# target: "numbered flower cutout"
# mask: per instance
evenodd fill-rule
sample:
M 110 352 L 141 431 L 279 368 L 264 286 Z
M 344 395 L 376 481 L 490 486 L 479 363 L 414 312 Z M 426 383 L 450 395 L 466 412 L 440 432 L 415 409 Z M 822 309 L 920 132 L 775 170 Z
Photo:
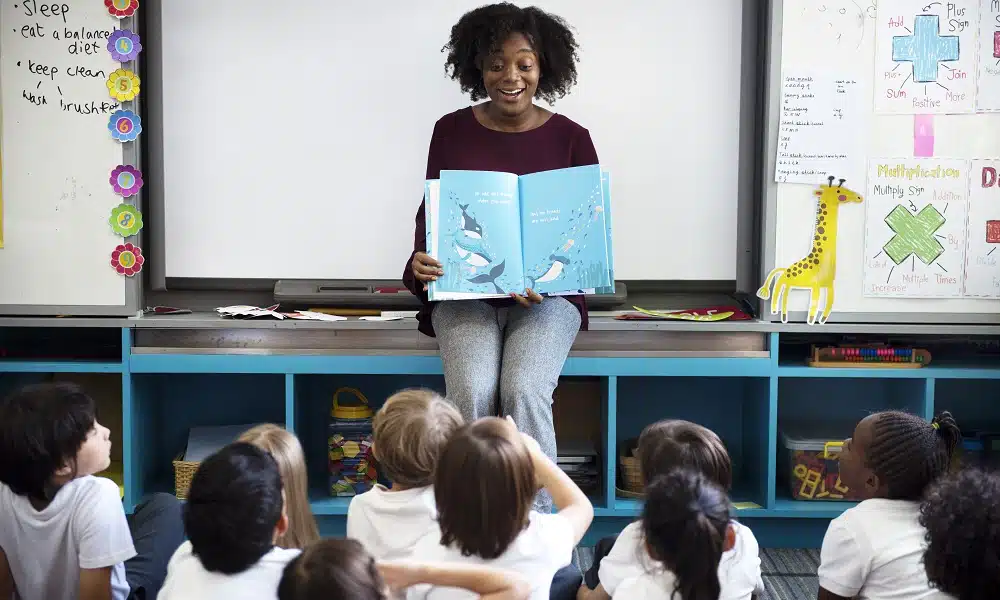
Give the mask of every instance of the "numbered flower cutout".
M 109 77 L 106 83 L 110 96 L 121 102 L 134 100 L 140 91 L 140 79 L 135 73 L 127 69 L 116 69 Z
M 130 165 L 120 165 L 111 172 L 109 181 L 115 192 L 124 197 L 129 197 L 138 193 L 143 184 L 142 174 L 139 170 Z
M 113 138 L 121 142 L 130 142 L 134 141 L 142 131 L 141 118 L 132 111 L 128 110 L 120 110 L 113 113 L 109 119 L 108 128 Z
M 131 31 L 127 30 L 115 30 L 109 37 L 107 45 L 107 50 L 115 61 L 123 63 L 135 60 L 142 49 L 139 36 Z
M 142 215 L 138 208 L 128 204 L 123 203 L 112 209 L 109 223 L 116 234 L 123 237 L 128 237 L 136 235 L 142 229 L 143 225 Z
M 144 258 L 140 248 L 130 243 L 118 245 L 112 253 L 110 264 L 120 274 L 130 277 L 140 272 L 144 263 Z
M 111 15 L 120 19 L 133 16 L 139 7 L 139 0 L 104 0 L 104 3 L 110 15 Z

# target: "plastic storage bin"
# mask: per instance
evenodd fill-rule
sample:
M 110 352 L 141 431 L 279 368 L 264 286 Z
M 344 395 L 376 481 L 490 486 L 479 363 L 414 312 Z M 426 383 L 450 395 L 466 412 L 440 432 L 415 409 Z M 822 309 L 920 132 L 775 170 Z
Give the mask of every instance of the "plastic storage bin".
M 377 470 L 372 448 L 372 419 L 373 413 L 364 394 L 353 388 L 339 388 L 334 395 L 328 432 L 328 449 L 330 492 L 332 496 L 351 496 L 365 492 L 372 488 L 377 479 Z M 354 396 L 354 400 L 351 404 L 344 400 L 345 396 Z
M 843 440 L 853 432 L 853 424 L 836 424 L 784 423 L 781 432 L 791 496 L 796 500 L 854 501 L 861 500 L 857 493 L 851 491 L 840 479 L 839 454 L 843 447 Z

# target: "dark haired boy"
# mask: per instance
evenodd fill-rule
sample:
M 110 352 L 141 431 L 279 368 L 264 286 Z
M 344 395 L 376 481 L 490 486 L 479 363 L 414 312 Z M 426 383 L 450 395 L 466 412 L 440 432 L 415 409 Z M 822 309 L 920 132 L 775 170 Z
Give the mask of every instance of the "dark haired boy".
M 636 452 L 643 481 L 647 483 L 678 468 L 685 468 L 699 473 L 718 485 L 728 493 L 732 485 L 732 463 L 724 444 L 716 433 L 700 425 L 685 420 L 663 420 L 647 426 L 640 436 Z M 602 539 L 595 550 L 595 561 L 577 595 L 578 600 L 609 600 L 622 582 L 654 569 L 655 563 L 650 559 L 642 538 L 641 522 L 636 522 L 626 527 L 617 538 Z M 763 593 L 758 544 L 750 529 L 734 521 L 735 544 L 733 548 L 724 552 L 718 568 L 720 584 L 719 600 L 748 600 Z
M 297 549 L 283 549 L 276 546 L 274 541 L 288 529 L 281 478 L 278 465 L 268 453 L 248 443 L 237 442 L 227 446 L 201 463 L 192 480 L 184 510 L 184 524 L 189 540 L 181 545 L 171 559 L 159 600 L 190 600 L 228 598 L 244 600 L 274 600 L 284 567 L 301 552 Z
M 29 385 L 0 401 L 0 515 L 4 515 L 0 522 L 0 598 L 16 597 L 22 600 L 44 600 L 70 598 L 85 600 L 154 599 L 165 576 L 167 559 L 182 540 L 179 503 L 173 496 L 157 494 L 126 518 L 117 485 L 109 480 L 92 476 L 110 466 L 109 430 L 96 421 L 94 401 L 77 386 L 65 383 Z

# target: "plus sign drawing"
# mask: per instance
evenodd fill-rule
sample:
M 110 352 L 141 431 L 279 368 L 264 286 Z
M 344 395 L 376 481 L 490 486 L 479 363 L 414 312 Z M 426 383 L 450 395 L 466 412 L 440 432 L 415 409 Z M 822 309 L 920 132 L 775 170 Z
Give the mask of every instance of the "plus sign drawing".
M 876 23 L 875 111 L 879 113 L 902 114 L 947 114 L 975 112 L 977 63 L 976 57 L 978 26 L 979 0 L 958 0 L 954 2 L 931 2 L 927 0 L 879 0 Z
M 937 82 L 940 62 L 953 62 L 959 59 L 960 38 L 955 35 L 943 36 L 939 35 L 939 16 L 925 14 L 914 17 L 913 34 L 902 36 L 894 36 L 892 40 L 892 60 L 898 62 L 912 62 L 912 78 L 914 82 L 920 83 Z

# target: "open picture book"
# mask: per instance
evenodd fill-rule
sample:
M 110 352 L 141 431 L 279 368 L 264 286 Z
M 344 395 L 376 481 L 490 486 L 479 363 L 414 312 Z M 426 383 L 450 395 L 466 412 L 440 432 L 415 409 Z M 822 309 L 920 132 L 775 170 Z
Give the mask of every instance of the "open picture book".
M 610 188 L 610 175 L 597 164 L 542 172 L 520 176 L 503 172 L 443 170 L 439 179 L 425 181 L 425 209 L 427 252 L 443 265 L 444 275 L 428 285 L 429 299 L 433 301 L 506 297 L 511 293 L 523 294 L 529 288 L 542 295 L 598 294 L 614 292 Z

